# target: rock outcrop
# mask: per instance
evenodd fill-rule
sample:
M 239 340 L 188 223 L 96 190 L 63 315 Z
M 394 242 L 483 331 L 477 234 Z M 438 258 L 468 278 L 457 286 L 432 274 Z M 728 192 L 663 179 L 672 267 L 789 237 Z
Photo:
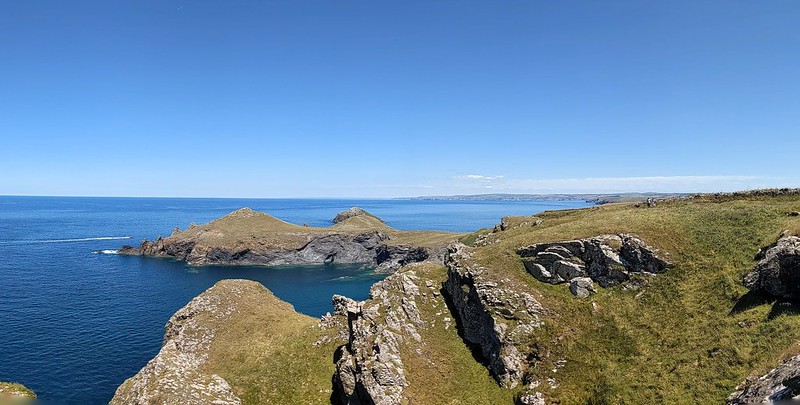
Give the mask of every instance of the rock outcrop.
M 635 275 L 646 275 L 662 273 L 672 265 L 658 254 L 655 249 L 647 245 L 639 239 L 630 235 L 622 234 L 620 235 L 602 235 L 588 239 L 536 244 L 520 248 L 517 253 L 522 259 L 527 271 L 538 280 L 552 284 L 570 283 L 570 290 L 573 294 L 585 297 L 594 292 L 593 281 L 606 288 L 628 282 Z
M 0 403 L 4 404 L 7 403 L 18 404 L 23 403 L 27 403 L 37 398 L 36 394 L 31 390 L 20 384 L 4 382 L 0 382 Z
M 783 236 L 775 243 L 760 250 L 755 258 L 759 261 L 754 269 L 744 277 L 743 284 L 751 290 L 763 292 L 776 297 L 788 299 L 800 299 L 800 238 L 796 236 Z
M 198 404 L 241 404 L 240 399 L 235 395 L 227 382 L 220 375 L 206 373 L 202 367 L 206 360 L 218 326 L 222 324 L 237 311 L 237 298 L 256 289 L 264 289 L 259 283 L 243 280 L 224 280 L 193 299 L 170 318 L 165 328 L 164 342 L 158 355 L 134 376 L 125 381 L 117 390 L 110 404 L 146 404 L 153 403 Z
M 486 362 L 491 373 L 502 386 L 512 388 L 526 380 L 526 372 L 536 364 L 539 354 L 536 345 L 536 330 L 542 326 L 542 318 L 550 314 L 530 293 L 504 287 L 499 280 L 494 280 L 487 269 L 476 266 L 467 247 L 459 244 L 450 246 L 445 262 L 449 276 L 443 286 L 451 306 L 457 316 L 463 339 L 479 349 Z
M 437 295 L 432 286 L 419 287 L 420 279 L 412 268 L 394 274 L 371 287 L 369 301 L 357 302 L 343 296 L 334 296 L 335 315 L 345 315 L 348 321 L 349 341 L 336 352 L 337 357 L 334 385 L 336 400 L 343 404 L 400 404 L 403 398 L 403 391 L 408 385 L 401 353 L 401 346 L 410 342 L 419 344 L 421 338 L 418 329 L 426 327 L 418 309 L 417 300 L 427 300 Z M 431 290 L 426 292 L 420 289 Z
M 444 232 L 428 232 L 425 236 L 433 236 L 434 243 L 423 246 L 415 245 L 412 236 L 418 233 L 397 231 L 384 225 L 380 220 L 359 208 L 353 208 L 337 215 L 334 226 L 329 228 L 313 228 L 294 225 L 244 207 L 216 221 L 200 226 L 195 226 L 183 231 L 176 230 L 167 238 L 158 237 L 155 241 L 143 241 L 139 247 L 125 246 L 119 249 L 118 254 L 174 258 L 195 265 L 262 265 L 266 266 L 334 263 L 363 264 L 373 267 L 382 272 L 392 272 L 406 264 L 440 258 L 438 252 L 443 250 L 446 244 L 456 239 L 458 235 Z
M 759 378 L 746 380 L 743 384 L 736 388 L 736 391 L 728 398 L 727 403 L 731 405 L 759 404 L 764 403 L 794 403 L 800 396 L 800 356 L 795 356 Z

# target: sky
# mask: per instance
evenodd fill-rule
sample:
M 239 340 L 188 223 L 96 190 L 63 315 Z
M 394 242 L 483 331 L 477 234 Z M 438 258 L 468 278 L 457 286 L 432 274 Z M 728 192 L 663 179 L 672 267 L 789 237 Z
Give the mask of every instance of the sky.
M 707 0 L 345 1 L 85 1 L 0 1 L 0 195 L 57 195 L 223 197 L 385 197 L 493 193 L 701 192 L 800 186 L 797 167 L 800 132 L 800 1 Z

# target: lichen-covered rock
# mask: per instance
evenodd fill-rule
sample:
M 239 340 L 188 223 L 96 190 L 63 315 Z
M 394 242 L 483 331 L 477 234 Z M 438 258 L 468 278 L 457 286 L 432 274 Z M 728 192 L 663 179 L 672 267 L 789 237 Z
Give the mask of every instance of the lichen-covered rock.
M 795 356 L 759 378 L 746 380 L 743 384 L 736 388 L 735 392 L 728 397 L 727 404 L 732 405 L 756 404 L 765 403 L 794 403 L 800 396 L 800 356 Z
M 405 340 L 412 339 L 418 343 L 421 339 L 417 329 L 425 326 L 418 310 L 416 300 L 421 298 L 420 290 L 417 284 L 418 278 L 413 270 L 405 270 L 390 276 L 373 286 L 370 291 L 370 300 L 359 302 L 340 296 L 334 296 L 334 305 L 337 314 L 347 316 L 349 333 L 348 344 L 340 348 L 336 355 L 338 359 L 334 379 L 335 390 L 338 400 L 344 404 L 400 404 L 403 397 L 403 391 L 408 384 L 401 355 L 401 346 Z
M 621 284 L 629 280 L 634 273 L 647 274 L 663 273 L 672 265 L 668 261 L 658 255 L 655 249 L 649 246 L 634 236 L 622 234 L 620 235 L 602 235 L 587 239 L 537 244 L 519 248 L 517 252 L 529 273 L 540 281 L 555 284 L 560 284 L 576 278 L 588 277 L 605 288 Z
M 458 244 L 450 246 L 445 262 L 448 272 L 448 277 L 444 285 L 451 306 L 459 319 L 464 339 L 471 344 L 478 347 L 486 360 L 491 373 L 502 386 L 512 388 L 522 382 L 525 372 L 535 364 L 538 354 L 535 345 L 535 331 L 542 326 L 542 317 L 549 314 L 530 293 L 506 289 L 496 281 L 492 280 L 484 269 L 475 265 L 466 246 Z
M 134 376 L 125 381 L 117 390 L 110 404 L 213 404 L 224 405 L 241 403 L 226 381 L 218 375 L 204 372 L 202 368 L 208 357 L 208 353 L 217 330 L 216 326 L 237 311 L 237 298 L 253 289 L 264 289 L 259 283 L 243 280 L 224 280 L 193 299 L 171 317 L 166 326 L 163 345 L 157 356 L 150 361 Z
M 586 298 L 593 294 L 597 292 L 594 286 L 593 280 L 588 277 L 577 277 L 570 280 L 570 292 L 580 298 Z
M 800 299 L 800 239 L 796 236 L 784 236 L 774 244 L 762 249 L 756 257 L 759 261 L 754 269 L 744 277 L 743 284 L 751 290 L 764 292 L 777 297 L 791 299 Z

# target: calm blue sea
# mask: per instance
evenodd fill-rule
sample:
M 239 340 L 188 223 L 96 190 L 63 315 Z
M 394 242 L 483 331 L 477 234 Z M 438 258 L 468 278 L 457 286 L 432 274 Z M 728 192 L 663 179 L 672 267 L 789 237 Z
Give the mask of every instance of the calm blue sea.
M 118 385 L 138 371 L 160 348 L 165 323 L 176 310 L 221 279 L 244 278 L 261 282 L 281 298 L 293 304 L 298 311 L 317 317 L 331 310 L 330 297 L 337 293 L 357 299 L 366 299 L 370 285 L 382 277 L 353 265 L 266 268 L 244 267 L 213 267 L 193 268 L 174 261 L 91 253 L 98 250 L 115 249 L 124 244 L 138 244 L 141 239 L 170 234 L 175 226 L 185 229 L 191 222 L 202 224 L 242 207 L 250 207 L 294 223 L 327 226 L 338 211 L 357 205 L 384 219 L 390 225 L 399 229 L 430 229 L 466 232 L 494 225 L 504 215 L 527 215 L 546 210 L 583 207 L 590 205 L 582 202 L 470 202 L 448 201 L 298 199 L 220 199 L 0 197 L 0 381 L 22 382 L 47 402 L 85 404 L 108 403 Z

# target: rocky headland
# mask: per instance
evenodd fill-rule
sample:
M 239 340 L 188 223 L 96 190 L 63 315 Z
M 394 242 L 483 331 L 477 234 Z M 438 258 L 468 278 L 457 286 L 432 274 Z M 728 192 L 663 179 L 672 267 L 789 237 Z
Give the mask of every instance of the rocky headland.
M 442 262 L 447 245 L 462 236 L 454 233 L 430 231 L 398 231 L 388 226 L 380 219 L 358 207 L 354 207 L 336 215 L 330 228 L 319 228 L 294 225 L 265 214 L 245 207 L 204 225 L 192 226 L 185 230 L 176 229 L 169 237 L 164 238 L 160 236 L 154 241 L 143 241 L 139 247 L 124 246 L 117 252 L 126 255 L 137 255 L 172 258 L 184 261 L 191 265 L 262 265 L 266 266 L 335 263 L 364 264 L 383 272 L 392 272 L 404 265 L 428 260 Z
M 161 353 L 119 389 L 114 403 L 192 403 L 197 397 L 221 403 L 449 404 L 714 403 L 772 403 L 798 397 L 800 387 L 800 308 L 797 304 L 800 218 L 786 214 L 800 209 L 799 196 L 750 194 L 742 196 L 669 200 L 655 205 L 619 204 L 504 219 L 495 229 L 482 230 L 449 244 L 440 261 L 410 259 L 384 280 L 375 284 L 364 302 L 335 295 L 332 313 L 318 320 L 298 314 L 255 282 L 225 280 L 196 298 L 169 321 Z M 354 210 L 326 232 L 357 219 L 377 225 L 374 219 Z M 365 229 L 359 225 L 348 228 L 358 234 Z

